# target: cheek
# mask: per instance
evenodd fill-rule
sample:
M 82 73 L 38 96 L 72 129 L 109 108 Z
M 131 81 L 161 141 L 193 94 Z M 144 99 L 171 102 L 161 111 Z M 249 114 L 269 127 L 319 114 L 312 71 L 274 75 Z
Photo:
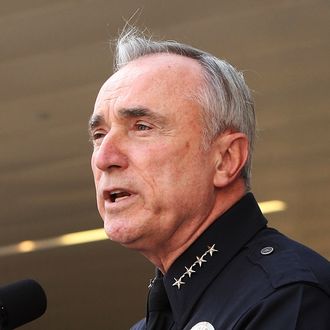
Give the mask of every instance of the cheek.
M 95 168 L 96 170 L 95 161 L 95 154 L 93 153 L 91 157 L 91 161 L 90 161 L 92 172 L 95 179 Z
M 98 193 L 97 194 L 97 190 L 100 180 L 102 172 L 96 167 L 95 163 L 94 154 L 93 154 L 91 158 L 91 166 L 94 179 L 94 182 L 96 190 L 96 199 L 99 212 L 102 216 L 103 212 L 103 208 L 104 209 L 102 200 L 100 200 L 100 197 Z
M 188 184 L 193 180 L 198 179 L 199 175 L 198 173 L 201 166 L 201 153 L 197 150 L 193 150 L 193 148 L 188 141 L 180 145 L 170 144 L 172 145 L 163 145 L 154 150 L 149 150 L 148 159 L 144 159 L 147 163 L 144 169 L 142 168 L 142 172 L 146 173 L 148 177 L 153 178 L 155 184 L 165 187 L 170 190 L 175 189 L 181 189 L 180 185 Z
M 91 158 L 91 167 L 94 179 L 95 184 L 96 186 L 99 181 L 101 175 L 101 171 L 99 170 L 95 164 L 95 155 L 94 152 Z

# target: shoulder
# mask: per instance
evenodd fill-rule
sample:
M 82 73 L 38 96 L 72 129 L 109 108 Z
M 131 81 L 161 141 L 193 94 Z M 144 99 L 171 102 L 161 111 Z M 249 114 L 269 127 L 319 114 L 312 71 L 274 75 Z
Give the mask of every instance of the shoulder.
M 330 316 L 329 312 L 330 304 L 330 298 L 321 290 L 307 284 L 301 283 L 295 283 L 295 284 L 284 286 L 276 290 L 266 297 L 252 305 L 244 314 L 240 316 L 233 328 L 236 329 L 291 329 L 316 329 L 321 330 L 329 329 Z
M 252 241 L 247 245 L 248 251 L 248 258 L 250 262 L 259 267 L 261 271 L 265 273 L 274 288 L 278 288 L 290 284 L 301 282 L 310 284 L 322 290 L 328 295 L 330 295 L 330 263 L 324 258 L 314 251 L 303 245 L 290 239 L 273 229 L 268 228 L 258 233 Z

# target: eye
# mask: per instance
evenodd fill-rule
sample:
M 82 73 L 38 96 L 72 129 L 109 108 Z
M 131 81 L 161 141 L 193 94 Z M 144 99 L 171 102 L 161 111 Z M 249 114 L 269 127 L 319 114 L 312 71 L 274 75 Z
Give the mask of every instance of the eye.
M 103 132 L 95 131 L 97 132 L 93 132 L 90 137 L 90 140 L 93 145 L 99 145 L 102 141 L 102 140 L 106 134 Z
M 150 130 L 151 128 L 150 126 L 144 123 L 136 123 L 135 126 L 136 130 L 141 131 Z
M 106 135 L 103 133 L 94 133 L 92 137 L 92 140 L 97 140 L 102 138 Z

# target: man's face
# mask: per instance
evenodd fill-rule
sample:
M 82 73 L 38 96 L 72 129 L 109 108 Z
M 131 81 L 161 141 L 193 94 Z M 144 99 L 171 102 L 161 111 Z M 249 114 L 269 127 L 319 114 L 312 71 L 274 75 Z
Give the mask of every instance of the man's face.
M 202 147 L 202 129 L 201 108 L 192 96 L 201 84 L 201 70 L 199 64 L 191 59 L 175 55 L 159 54 L 141 58 L 129 63 L 108 79 L 102 87 L 97 98 L 93 115 L 90 122 L 90 129 L 94 147 L 91 163 L 95 181 L 98 209 L 103 220 L 106 233 L 111 239 L 129 247 L 141 250 L 159 247 L 179 238 L 204 220 L 211 211 L 214 200 L 214 189 L 213 185 L 214 165 L 212 158 L 212 151 L 205 151 Z

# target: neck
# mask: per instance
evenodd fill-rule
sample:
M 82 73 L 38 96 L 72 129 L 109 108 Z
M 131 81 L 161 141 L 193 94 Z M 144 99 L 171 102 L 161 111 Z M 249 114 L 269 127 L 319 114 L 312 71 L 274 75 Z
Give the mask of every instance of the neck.
M 223 188 L 216 191 L 216 196 L 214 205 L 211 211 L 204 217 L 198 221 L 190 221 L 189 224 L 185 223 L 176 229 L 175 233 L 167 240 L 162 244 L 156 244 L 151 248 L 140 252 L 165 274 L 174 262 L 183 252 L 187 250 L 192 243 L 197 240 L 200 235 L 218 218 L 243 197 L 246 192 L 245 186 L 243 182 L 238 182 L 238 183 L 229 187 Z

